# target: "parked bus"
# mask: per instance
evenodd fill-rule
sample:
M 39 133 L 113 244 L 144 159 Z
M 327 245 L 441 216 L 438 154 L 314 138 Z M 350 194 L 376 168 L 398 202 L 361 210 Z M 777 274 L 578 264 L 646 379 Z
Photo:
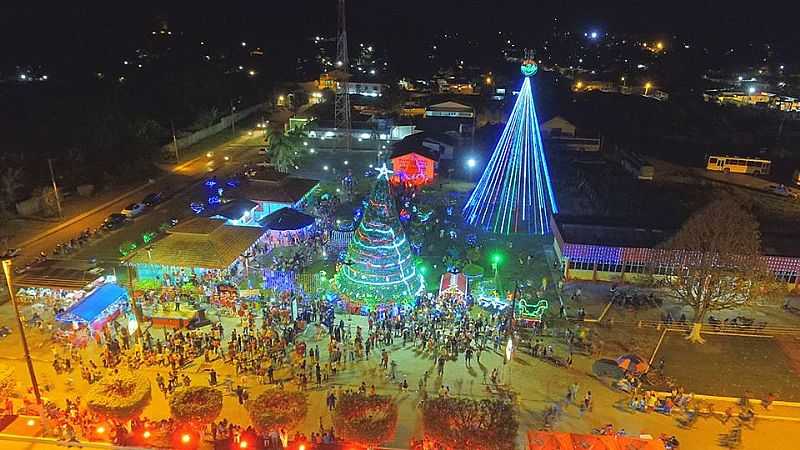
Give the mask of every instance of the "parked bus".
M 721 171 L 727 173 L 740 173 L 756 175 L 765 175 L 770 173 L 771 161 L 758 158 L 751 158 L 731 156 L 709 156 L 706 169 L 713 171 Z

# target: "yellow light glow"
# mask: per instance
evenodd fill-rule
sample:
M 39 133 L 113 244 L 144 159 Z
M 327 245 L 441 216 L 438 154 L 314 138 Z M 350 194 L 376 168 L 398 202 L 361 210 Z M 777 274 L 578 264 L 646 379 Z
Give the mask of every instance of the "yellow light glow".
M 663 48 L 664 47 L 662 42 L 657 42 L 656 45 L 657 49 L 662 50 Z
M 185 444 L 190 442 L 191 438 L 192 437 L 188 434 L 183 434 L 181 437 L 181 441 Z
M 583 83 L 580 81 L 579 80 L 576 84 L 576 87 L 577 89 L 581 89 L 583 87 Z

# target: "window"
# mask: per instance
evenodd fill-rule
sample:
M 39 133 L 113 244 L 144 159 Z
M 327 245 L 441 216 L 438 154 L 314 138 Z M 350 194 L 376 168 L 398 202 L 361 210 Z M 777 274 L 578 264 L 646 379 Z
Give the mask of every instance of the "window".
M 625 264 L 625 272 L 628 273 L 645 273 L 645 269 L 646 267 L 644 263 L 638 262 L 629 262 Z
M 668 264 L 658 264 L 655 269 L 655 274 L 660 275 L 675 275 L 676 271 L 675 266 Z
M 594 268 L 594 263 L 589 261 L 570 261 L 570 269 L 577 270 L 593 270 Z
M 605 272 L 618 272 L 616 273 L 622 272 L 622 266 L 621 264 L 611 263 L 598 263 L 597 268 L 598 271 Z
M 777 280 L 788 283 L 796 283 L 798 278 L 797 272 L 791 271 L 776 271 L 775 274 Z
M 709 164 L 716 164 L 718 159 L 713 157 L 709 159 Z

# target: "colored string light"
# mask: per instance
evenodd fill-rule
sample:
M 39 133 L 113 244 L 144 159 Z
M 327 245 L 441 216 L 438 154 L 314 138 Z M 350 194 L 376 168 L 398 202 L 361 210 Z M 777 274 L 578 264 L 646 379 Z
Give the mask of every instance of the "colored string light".
M 518 233 L 530 233 L 545 234 L 550 231 L 549 216 L 558 211 L 543 147 L 529 77 L 537 72 L 535 63 L 528 61 L 521 67 L 525 78 L 516 103 L 485 170 L 465 206 L 463 215 L 468 223 L 488 231 L 501 234 Z
M 384 165 L 379 171 L 375 186 L 365 209 L 363 218 L 359 224 L 348 247 L 344 265 L 338 270 L 335 280 L 337 289 L 342 293 L 371 305 L 392 302 L 407 303 L 412 302 L 417 295 L 424 293 L 424 279 L 416 270 L 410 245 L 406 237 L 390 194 L 388 180 L 391 173 Z

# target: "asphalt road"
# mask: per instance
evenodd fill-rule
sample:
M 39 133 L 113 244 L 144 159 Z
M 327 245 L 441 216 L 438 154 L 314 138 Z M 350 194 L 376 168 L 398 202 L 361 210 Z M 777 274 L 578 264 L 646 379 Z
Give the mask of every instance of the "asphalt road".
M 193 186 L 199 186 L 204 178 L 213 174 L 223 177 L 233 173 L 245 163 L 259 160 L 257 149 L 262 146 L 257 140 L 245 135 L 220 145 L 210 151 L 214 152 L 211 158 L 203 155 L 181 164 L 159 178 L 149 186 L 142 190 L 133 194 L 123 196 L 67 226 L 25 245 L 20 256 L 15 259 L 15 266 L 22 266 L 31 262 L 42 250 L 52 257 L 52 250 L 59 244 L 75 238 L 84 230 L 98 228 L 110 214 L 119 212 L 126 206 L 132 203 L 141 201 L 148 193 L 162 191 L 167 194 L 167 199 L 156 207 L 145 211 L 142 215 L 131 220 L 122 227 L 93 240 L 89 245 L 67 256 L 74 260 L 96 258 L 101 262 L 113 262 L 121 257 L 117 250 L 121 242 L 141 240 L 142 233 L 157 229 L 158 225 L 173 217 L 180 219 L 187 217 L 191 214 L 188 206 Z M 224 160 L 225 155 L 229 157 L 229 161 Z

